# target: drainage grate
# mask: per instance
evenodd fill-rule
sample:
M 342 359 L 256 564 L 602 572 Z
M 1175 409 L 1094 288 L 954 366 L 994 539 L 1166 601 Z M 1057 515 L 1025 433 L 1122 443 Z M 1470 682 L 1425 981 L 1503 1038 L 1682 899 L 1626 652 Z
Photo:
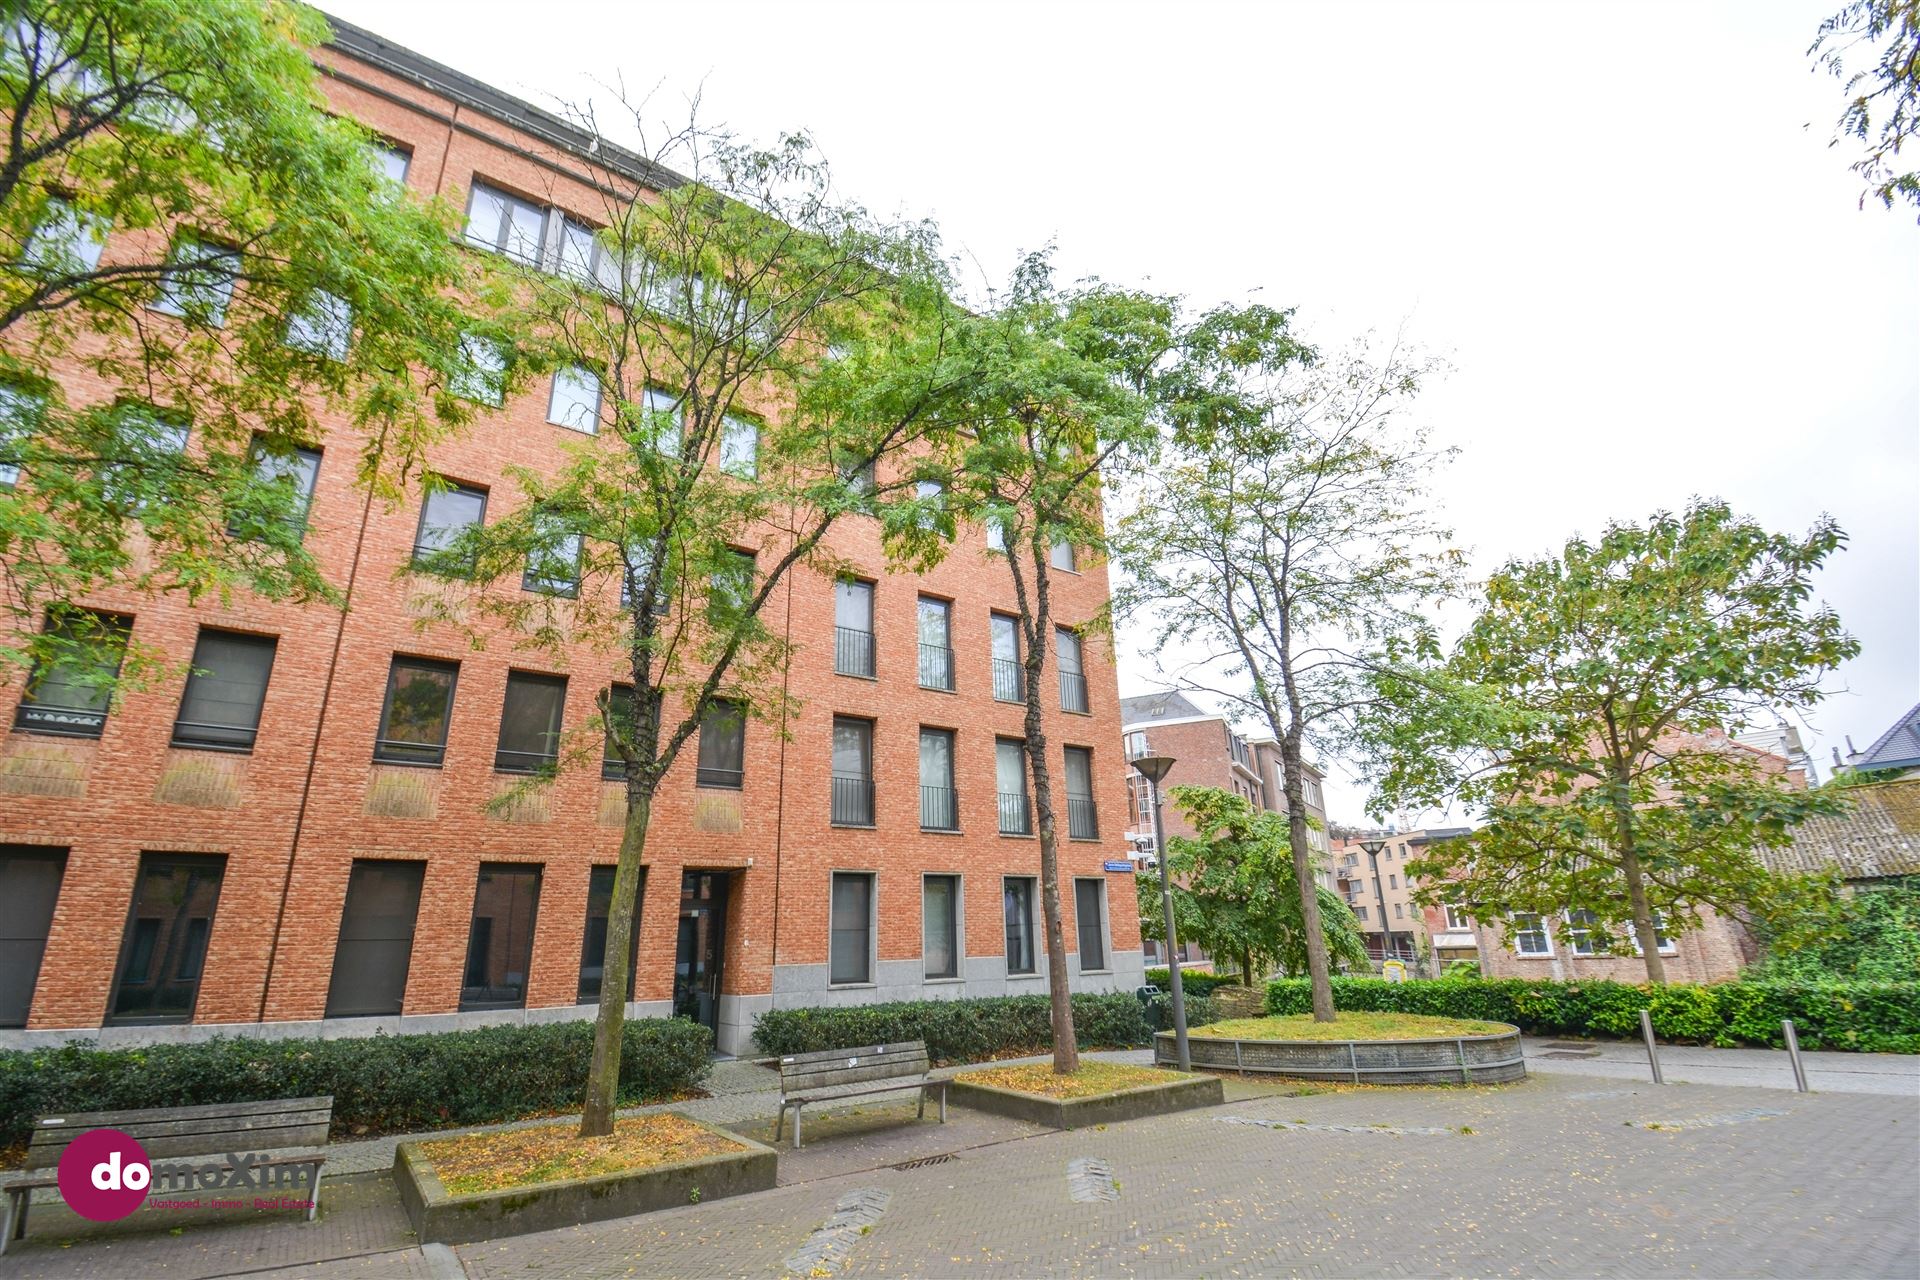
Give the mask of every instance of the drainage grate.
M 911 1160 L 891 1166 L 896 1171 L 904 1172 L 953 1161 L 958 1158 L 954 1155 L 949 1153 L 930 1156 Z

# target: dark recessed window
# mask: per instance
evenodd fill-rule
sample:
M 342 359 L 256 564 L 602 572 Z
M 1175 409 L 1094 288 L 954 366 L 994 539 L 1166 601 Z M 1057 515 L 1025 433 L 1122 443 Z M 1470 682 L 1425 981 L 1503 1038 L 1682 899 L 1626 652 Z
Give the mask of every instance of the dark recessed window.
M 954 734 L 950 730 L 921 728 L 919 740 L 919 752 L 921 795 L 921 825 L 923 829 L 942 831 L 958 830 L 957 802 L 954 781 Z
M 1019 740 L 997 739 L 995 745 L 999 833 L 1010 835 L 1028 835 L 1032 833 L 1031 809 L 1027 784 L 1027 772 L 1023 745 Z
M 36 663 L 16 712 L 15 724 L 18 729 L 41 733 L 96 738 L 102 734 L 133 621 L 122 615 L 75 611 L 48 625 L 47 631 L 64 645 L 60 654 L 52 663 Z
M 325 1010 L 325 1017 L 388 1016 L 401 1014 L 425 866 L 425 862 L 355 859 L 352 863 Z
M 425 497 L 416 537 L 412 563 L 416 568 L 451 576 L 471 574 L 473 566 L 470 556 L 460 553 L 458 545 L 466 531 L 483 524 L 487 500 L 487 490 L 455 484 L 429 490 Z
M 246 752 L 254 748 L 264 697 L 277 649 L 277 638 L 201 629 L 172 736 L 172 745 Z
M 832 725 L 831 792 L 830 812 L 832 825 L 845 826 L 873 826 L 874 808 L 872 762 L 872 720 L 835 716 Z
M 535 773 L 556 763 L 561 732 L 566 688 L 566 677 L 514 671 L 507 678 L 495 765 L 498 772 Z
M 829 979 L 831 984 L 863 984 L 872 982 L 873 900 L 874 876 L 868 873 L 834 873 L 831 878 L 831 913 Z
M 524 1008 L 541 881 L 540 865 L 482 863 L 479 873 L 460 997 L 460 1009 Z
M 696 785 L 703 787 L 739 789 L 743 786 L 745 714 L 741 703 L 727 699 L 716 699 L 705 712 L 700 724 Z
M 611 864 L 591 867 L 589 883 L 587 914 L 583 940 L 577 999 L 579 1003 L 595 1003 L 602 993 L 604 966 L 613 892 L 617 868 Z M 637 956 L 646 868 L 641 868 L 636 886 L 627 980 L 627 1000 L 634 999 Z
M 1006 958 L 1007 972 L 1011 975 L 1033 974 L 1037 971 L 1034 944 L 1033 900 L 1035 880 L 1023 877 L 1006 877 L 1003 882 Z
M 918 600 L 918 673 L 920 687 L 951 692 L 956 687 L 951 639 L 951 602 L 921 595 Z
M 874 625 L 874 583 L 843 578 L 835 583 L 835 673 L 872 679 L 876 672 Z
M 26 1027 L 67 859 L 66 849 L 0 845 L 0 1027 Z
M 615 683 L 611 685 L 606 709 L 603 716 L 606 725 L 602 775 L 607 780 L 623 780 L 628 776 L 624 760 L 615 747 L 616 732 L 629 737 L 634 731 L 634 686 Z
M 1105 918 L 1105 881 L 1097 879 L 1081 878 L 1074 880 L 1076 922 L 1080 968 L 1082 972 L 1103 971 L 1107 968 Z
M 396 657 L 392 662 L 374 755 L 375 762 L 437 766 L 443 763 L 459 664 L 418 658 Z
M 1064 749 L 1069 838 L 1093 840 L 1098 838 L 1098 827 L 1092 779 L 1092 752 L 1089 748 L 1069 746 Z
M 952 875 L 928 875 L 923 878 L 923 953 L 925 976 L 930 979 L 950 979 L 959 977 L 960 945 L 959 919 L 960 877 Z
M 225 864 L 224 856 L 142 854 L 123 942 L 108 1023 L 187 1022 L 193 1016 Z

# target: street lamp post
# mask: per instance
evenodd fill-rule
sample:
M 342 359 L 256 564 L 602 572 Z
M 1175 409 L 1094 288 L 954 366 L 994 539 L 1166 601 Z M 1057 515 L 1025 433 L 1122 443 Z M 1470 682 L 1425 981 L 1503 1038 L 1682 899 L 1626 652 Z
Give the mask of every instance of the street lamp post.
M 1386 959 L 1389 949 L 1393 946 L 1392 935 L 1387 914 L 1383 883 L 1378 871 L 1378 853 L 1389 843 L 1384 834 L 1376 832 L 1361 838 L 1361 846 L 1368 856 L 1370 869 L 1376 891 L 1376 897 L 1381 919 L 1382 943 L 1382 959 Z
M 1160 785 L 1176 762 L 1174 758 L 1165 756 L 1140 756 L 1131 762 L 1152 787 L 1155 843 L 1165 926 L 1164 930 L 1170 976 L 1171 997 L 1178 1065 L 1183 1072 L 1191 1068 L 1183 990 L 1171 893 L 1166 864 L 1166 849 Z

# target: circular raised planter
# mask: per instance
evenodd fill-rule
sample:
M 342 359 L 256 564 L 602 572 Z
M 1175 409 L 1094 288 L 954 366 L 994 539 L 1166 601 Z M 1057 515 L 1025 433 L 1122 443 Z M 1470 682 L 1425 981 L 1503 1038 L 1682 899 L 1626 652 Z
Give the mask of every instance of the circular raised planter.
M 1526 1072 L 1518 1028 L 1508 1025 L 1504 1031 L 1490 1035 L 1382 1040 L 1304 1040 L 1238 1039 L 1203 1035 L 1204 1028 L 1188 1036 L 1190 1057 L 1193 1068 L 1271 1074 L 1295 1078 L 1377 1084 L 1498 1083 L 1524 1079 Z M 1172 1032 L 1158 1032 L 1155 1037 L 1155 1062 L 1163 1066 L 1178 1063 Z

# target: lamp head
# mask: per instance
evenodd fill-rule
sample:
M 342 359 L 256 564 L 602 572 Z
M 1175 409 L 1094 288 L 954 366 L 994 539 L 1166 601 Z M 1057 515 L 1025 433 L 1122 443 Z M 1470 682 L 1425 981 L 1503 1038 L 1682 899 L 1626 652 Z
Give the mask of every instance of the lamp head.
M 1175 758 L 1168 756 L 1140 756 L 1130 762 L 1140 773 L 1157 786 L 1167 775 L 1176 762 Z
M 1362 847 L 1371 857 L 1376 856 L 1389 842 L 1383 833 L 1372 833 L 1361 838 L 1360 842 Z

